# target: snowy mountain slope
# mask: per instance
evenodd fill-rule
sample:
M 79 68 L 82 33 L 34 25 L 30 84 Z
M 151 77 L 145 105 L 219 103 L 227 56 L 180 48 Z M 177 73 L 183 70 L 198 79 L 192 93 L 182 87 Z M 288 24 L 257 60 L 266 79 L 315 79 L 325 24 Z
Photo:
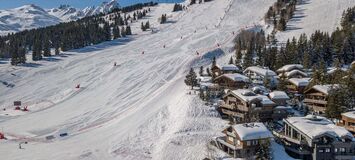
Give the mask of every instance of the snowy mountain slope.
M 195 96 L 186 94 L 189 90 L 182 81 L 187 71 L 191 66 L 198 66 L 205 63 L 204 57 L 196 56 L 196 51 L 203 53 L 217 48 L 217 43 L 221 43 L 222 49 L 227 51 L 231 45 L 232 32 L 258 23 L 274 0 L 216 0 L 205 4 L 191 6 L 186 12 L 168 13 L 170 17 L 169 23 L 161 25 L 156 22 L 161 14 L 172 9 L 173 5 L 169 4 L 163 4 L 153 8 L 149 16 L 141 21 L 150 20 L 159 32 L 152 34 L 148 32 L 142 33 L 138 31 L 140 23 L 136 23 L 132 28 L 138 35 L 65 53 L 62 57 L 54 57 L 45 61 L 25 67 L 0 66 L 0 80 L 14 84 L 13 89 L 0 84 L 0 106 L 10 106 L 14 100 L 21 100 L 31 108 L 46 105 L 43 109 L 23 115 L 10 117 L 0 116 L 0 126 L 11 140 L 7 141 L 0 141 L 0 155 L 6 159 L 158 159 L 203 159 L 207 153 L 206 144 L 213 136 L 220 135 L 220 130 L 228 124 L 216 116 L 214 109 L 203 105 Z M 18 150 L 18 137 L 28 137 L 29 144 L 23 145 L 25 150 Z M 43 142 L 44 137 L 50 135 L 57 136 L 52 142 Z M 58 134 L 66 132 L 70 135 L 65 138 L 59 138 Z M 73 88 L 78 84 L 82 85 L 80 89 Z M 118 63 L 118 67 L 113 67 L 114 62 Z
M 44 27 L 57 24 L 61 22 L 66 22 L 76 20 L 84 17 L 89 16 L 95 15 L 101 13 L 108 13 L 113 9 L 119 7 L 117 0 L 112 0 L 109 2 L 104 2 L 98 6 L 88 7 L 82 10 L 71 7 L 67 5 L 61 5 L 60 7 L 51 9 L 45 10 L 38 6 L 34 5 L 26 5 L 18 8 L 5 10 L 0 10 L 0 36 L 15 32 L 24 31 L 22 30 Z
M 62 21 L 58 18 L 47 13 L 46 11 L 39 7 L 35 5 L 26 5 L 21 7 L 7 10 L 0 10 L 0 34 L 5 34 L 13 32 L 17 32 L 22 30 L 29 29 L 37 28 L 52 25 L 57 24 Z
M 47 11 L 49 14 L 59 18 L 64 22 L 76 20 L 81 18 L 84 17 L 84 12 L 78 9 L 71 7 L 67 5 L 62 5 L 62 6 L 48 10 Z
M 283 32 L 278 32 L 276 37 L 279 41 L 284 42 L 288 39 L 292 39 L 294 35 L 297 39 L 302 33 L 306 33 L 309 36 L 317 30 L 325 31 L 330 33 L 336 29 L 336 27 L 340 27 L 340 22 L 343 11 L 350 7 L 355 5 L 355 0 L 303 0 L 302 4 L 296 6 L 295 16 L 288 22 L 287 26 L 287 30 Z
M 82 11 L 84 15 L 84 17 L 87 16 L 95 15 L 101 13 L 107 13 L 113 10 L 114 9 L 119 7 L 119 5 L 117 1 L 118 0 L 112 0 L 109 2 L 104 2 L 100 5 L 96 7 L 97 6 L 87 7 L 82 10 Z

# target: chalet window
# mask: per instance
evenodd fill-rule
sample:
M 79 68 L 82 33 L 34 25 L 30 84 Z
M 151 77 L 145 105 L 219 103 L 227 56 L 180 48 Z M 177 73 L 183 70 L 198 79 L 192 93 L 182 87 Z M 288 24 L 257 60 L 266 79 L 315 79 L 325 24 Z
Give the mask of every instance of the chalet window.
M 233 137 L 228 136 L 228 140 L 232 142 L 234 142 L 234 141 Z
M 331 152 L 330 151 L 330 148 L 326 148 L 325 151 L 327 153 Z
M 247 146 L 250 146 L 251 144 L 251 142 L 249 141 L 247 141 Z
M 319 153 L 323 153 L 324 152 L 322 148 L 321 150 L 320 148 Z
M 240 145 L 240 140 L 237 140 L 237 145 Z
M 257 145 L 258 143 L 257 139 L 256 141 L 255 139 L 253 142 L 252 140 L 253 145 Z
M 346 149 L 344 148 L 340 148 L 340 152 L 345 153 L 346 151 Z

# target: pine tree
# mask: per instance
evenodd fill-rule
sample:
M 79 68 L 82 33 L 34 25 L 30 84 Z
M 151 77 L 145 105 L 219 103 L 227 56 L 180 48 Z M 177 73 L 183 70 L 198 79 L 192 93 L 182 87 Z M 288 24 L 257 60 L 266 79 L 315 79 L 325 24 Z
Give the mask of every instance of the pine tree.
M 235 61 L 236 65 L 241 65 L 242 55 L 241 50 L 240 49 L 236 51 L 236 61 L 235 59 L 236 63 Z
M 256 160 L 267 160 L 272 159 L 270 146 L 270 142 L 268 141 L 264 142 L 266 143 L 259 143 L 257 148 L 256 151 Z
M 48 39 L 46 38 L 45 37 L 43 44 L 43 56 L 47 57 L 51 56 L 50 48 L 50 44 L 48 43 L 50 43 Z
M 231 57 L 229 61 L 229 64 L 234 64 L 234 62 L 232 56 Z
M 186 77 L 185 82 L 186 85 L 191 86 L 192 91 L 193 89 L 193 87 L 198 85 L 196 84 L 198 83 L 196 74 L 193 69 L 194 68 L 191 68 L 189 73 Z
M 148 29 L 150 28 L 150 25 L 148 20 L 145 25 L 145 28 Z
M 202 76 L 203 76 L 203 72 L 204 70 L 203 66 L 201 66 L 199 71 L 199 75 Z
M 348 97 L 344 97 L 346 96 L 345 92 L 346 90 L 341 87 L 333 87 L 329 92 L 327 106 L 325 112 L 325 113 L 328 118 L 333 118 L 340 119 L 341 117 L 341 113 L 344 112 L 347 105 L 346 102 L 345 104 L 347 98 L 350 98 Z
M 120 32 L 120 30 L 118 26 L 117 27 L 113 27 L 113 35 L 114 39 L 116 39 L 120 37 L 121 37 Z
M 126 35 L 132 35 L 131 27 L 130 26 L 126 26 Z
M 284 72 L 283 72 L 280 77 L 280 80 L 277 86 L 277 89 L 281 91 L 286 91 L 287 89 L 286 84 L 287 86 L 287 78 Z
M 211 71 L 210 73 L 210 68 L 207 67 L 206 70 L 206 72 L 208 76 L 212 76 Z
M 281 31 L 285 31 L 286 29 L 286 19 L 285 21 L 284 17 L 281 17 L 277 25 L 278 30 Z
M 122 37 L 126 37 L 126 31 L 124 27 L 122 27 L 121 30 L 121 35 Z
M 310 55 L 307 51 L 303 54 L 303 63 L 302 63 L 304 67 L 304 68 L 309 69 L 311 68 L 311 64 Z
M 212 68 L 216 66 L 217 65 L 216 61 L 216 57 L 213 57 L 212 62 Z
M 142 21 L 141 23 L 141 29 L 142 31 L 146 31 L 146 28 L 144 24 L 143 23 Z

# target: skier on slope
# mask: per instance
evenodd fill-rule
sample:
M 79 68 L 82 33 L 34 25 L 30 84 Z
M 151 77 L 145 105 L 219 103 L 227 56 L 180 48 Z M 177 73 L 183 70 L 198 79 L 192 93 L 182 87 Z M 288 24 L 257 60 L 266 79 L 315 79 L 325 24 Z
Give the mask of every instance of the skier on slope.
M 117 62 L 114 62 L 114 66 L 117 66 Z

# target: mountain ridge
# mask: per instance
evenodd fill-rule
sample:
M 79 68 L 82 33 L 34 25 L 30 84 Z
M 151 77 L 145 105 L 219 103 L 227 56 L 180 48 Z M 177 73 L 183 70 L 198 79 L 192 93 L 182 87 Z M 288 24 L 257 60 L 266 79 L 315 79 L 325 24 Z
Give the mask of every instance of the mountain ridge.
M 103 2 L 97 6 L 93 6 L 82 9 L 75 8 L 69 5 L 60 5 L 59 7 L 50 9 L 45 9 L 41 7 L 34 4 L 30 4 L 15 8 L 12 9 L 0 10 L 0 35 L 5 35 L 9 33 L 13 33 L 25 30 L 39 28 L 54 25 L 62 22 L 66 22 L 73 21 L 89 16 L 95 15 L 101 13 L 108 13 L 114 9 L 119 7 L 118 0 L 112 0 L 108 2 Z

